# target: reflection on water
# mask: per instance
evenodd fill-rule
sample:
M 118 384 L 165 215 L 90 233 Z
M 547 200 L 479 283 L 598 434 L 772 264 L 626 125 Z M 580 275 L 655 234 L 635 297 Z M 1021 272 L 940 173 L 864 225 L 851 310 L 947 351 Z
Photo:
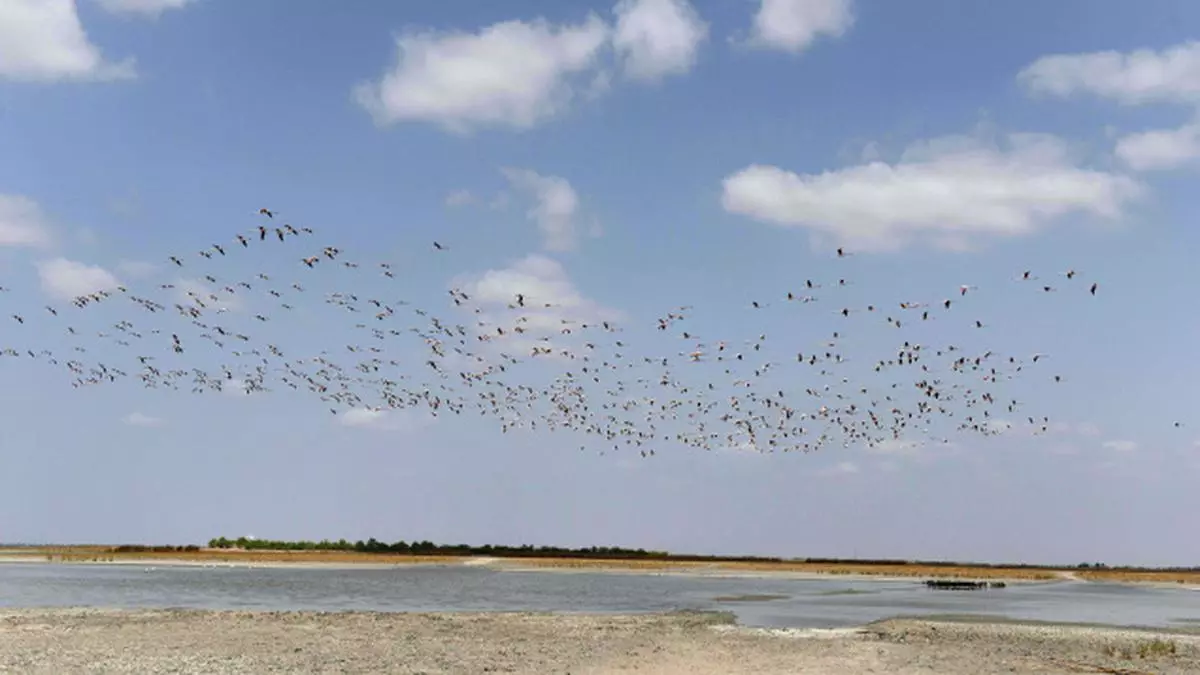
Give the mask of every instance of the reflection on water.
M 1200 593 L 1183 589 L 1139 587 L 1067 581 L 1041 584 L 1011 584 L 1005 589 L 974 591 L 939 591 L 926 589 L 921 581 L 826 580 L 552 572 L 508 572 L 461 565 L 375 569 L 157 567 L 0 563 L 0 606 L 184 607 L 205 609 L 439 611 L 541 611 L 611 613 L 655 612 L 683 609 L 731 611 L 746 625 L 781 627 L 835 627 L 857 625 L 899 615 L 979 615 L 1033 620 L 1151 626 L 1194 626 L 1200 619 Z

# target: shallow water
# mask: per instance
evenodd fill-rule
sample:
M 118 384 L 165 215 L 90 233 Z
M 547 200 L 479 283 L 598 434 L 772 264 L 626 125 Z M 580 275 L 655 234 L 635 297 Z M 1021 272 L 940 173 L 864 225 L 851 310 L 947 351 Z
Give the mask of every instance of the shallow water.
M 541 611 L 611 613 L 657 612 L 686 609 L 731 611 L 743 625 L 781 627 L 845 627 L 896 616 L 945 615 L 1002 617 L 1012 619 L 1167 627 L 1194 627 L 1200 619 L 1200 592 L 1169 588 L 1140 587 L 1067 581 L 1039 584 L 1010 584 L 1007 588 L 976 591 L 938 591 L 926 589 L 921 581 L 704 577 L 656 574 L 627 574 L 502 571 L 466 566 L 403 566 L 385 569 L 165 567 L 0 563 L 0 607 L 86 606 L 132 608 L 157 607 L 276 610 L 483 611 Z

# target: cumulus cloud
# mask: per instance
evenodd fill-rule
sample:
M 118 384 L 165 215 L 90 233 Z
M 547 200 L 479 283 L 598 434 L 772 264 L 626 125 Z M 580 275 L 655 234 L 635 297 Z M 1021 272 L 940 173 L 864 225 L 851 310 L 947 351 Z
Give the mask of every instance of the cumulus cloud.
M 230 397 L 243 397 L 255 393 L 249 382 L 242 378 L 233 378 L 221 381 L 220 388 L 221 393 Z
M 154 274 L 159 270 L 159 266 L 151 262 L 132 260 L 124 260 L 118 263 L 117 268 L 120 272 L 131 277 L 142 278 L 150 276 Z
M 700 46 L 708 36 L 709 27 L 688 0 L 620 0 L 613 10 L 617 18 L 612 39 L 613 47 L 621 58 L 626 75 L 634 79 L 648 81 L 658 80 L 668 75 L 686 73 L 694 66 Z
M 477 327 L 478 334 L 488 337 L 488 343 L 519 352 L 531 350 L 534 345 L 548 346 L 572 342 L 571 338 L 587 334 L 585 330 L 600 330 L 601 323 L 620 321 L 625 317 L 621 311 L 606 307 L 583 295 L 558 261 L 540 254 L 530 254 L 506 267 L 487 271 L 481 274 L 459 276 L 452 285 L 469 296 L 472 309 L 481 310 L 477 317 L 485 324 Z M 524 298 L 524 307 L 516 306 L 518 293 Z M 498 327 L 506 330 L 502 337 L 496 332 Z M 563 335 L 563 329 L 571 329 L 571 334 Z
M 1143 186 L 1127 176 L 1083 167 L 1075 161 L 1064 141 L 1046 134 L 1009 134 L 1002 144 L 965 136 L 941 137 L 909 146 L 897 163 L 877 161 L 819 174 L 798 174 L 770 165 L 751 165 L 723 179 L 722 203 L 726 211 L 784 227 L 803 228 L 861 250 L 895 249 L 919 239 L 948 248 L 960 248 L 978 237 L 1026 235 L 1069 213 L 1081 213 L 1111 219 L 1120 216 L 1127 203 L 1143 194 Z
M 994 434 L 1002 434 L 1011 430 L 1015 426 L 1011 421 L 1004 419 L 997 419 L 993 418 L 986 421 L 982 424 L 983 428 L 989 433 Z
M 527 169 L 503 168 L 502 172 L 514 188 L 531 196 L 536 204 L 528 211 L 528 216 L 536 223 L 543 237 L 543 246 L 551 251 L 565 251 L 574 249 L 577 244 L 579 232 L 576 219 L 580 201 L 575 190 L 565 178 L 541 174 Z
M 0 5 L 0 78 L 21 81 L 39 81 L 84 80 L 99 81 L 135 78 L 134 60 L 130 59 L 114 63 L 105 59 L 98 48 L 90 42 L 81 23 L 74 0 L 4 0 Z
M 63 300 L 70 300 L 80 296 L 103 290 L 110 291 L 121 285 L 119 281 L 114 275 L 104 268 L 58 257 L 53 259 L 36 263 L 37 270 L 43 290 L 52 297 Z
M 97 0 L 98 4 L 107 11 L 117 14 L 139 15 L 151 18 L 156 18 L 163 12 L 170 9 L 180 9 L 196 0 Z
M 880 442 L 868 445 L 867 451 L 874 454 L 914 457 L 921 454 L 922 443 L 918 441 L 906 439 L 886 439 Z
M 502 190 L 496 194 L 494 198 L 488 203 L 488 208 L 492 210 L 501 211 L 506 210 L 511 201 L 511 195 L 506 191 Z
M 1089 439 L 1096 439 L 1104 435 L 1103 429 L 1091 422 L 1075 423 L 1058 421 L 1047 424 L 1047 432 L 1061 439 L 1048 444 L 1049 450 L 1057 454 L 1075 454 L 1079 451 L 1081 440 L 1073 437 L 1081 437 Z M 1032 427 L 1021 426 L 1033 436 L 1041 435 L 1036 425 Z M 1094 442 L 1089 442 L 1085 444 L 1090 446 Z
M 355 408 L 341 413 L 338 417 L 339 423 L 344 426 L 357 427 L 369 426 L 375 423 L 384 417 L 386 413 L 382 409 L 374 408 Z
M 24 196 L 0 194 L 0 247 L 31 246 L 38 247 L 47 245 L 51 242 L 50 229 L 47 218 L 36 202 Z
M 1102 445 L 1104 448 L 1118 452 L 1126 453 L 1136 451 L 1139 446 L 1135 441 L 1127 440 L 1110 440 L 1104 442 Z
M 123 423 L 131 426 L 144 427 L 154 427 L 161 426 L 165 423 L 161 418 L 155 417 L 136 411 L 122 418 Z
M 760 47 L 798 53 L 806 49 L 822 34 L 836 39 L 846 33 L 854 22 L 854 17 L 851 0 L 761 0 L 761 4 L 753 19 L 751 44 Z
M 545 309 L 547 304 L 559 313 L 571 313 L 581 318 L 605 319 L 616 313 L 604 308 L 587 298 L 578 290 L 561 263 L 549 257 L 538 254 L 529 254 L 506 268 L 489 270 L 481 275 L 461 280 L 457 286 L 470 295 L 475 302 L 486 305 L 505 306 L 514 302 L 518 293 L 526 298 L 526 310 Z
M 843 461 L 817 471 L 818 475 L 829 477 L 853 475 L 860 472 L 858 465 L 852 462 L 847 461 Z
M 174 284 L 176 301 L 186 306 L 198 306 L 202 303 L 201 309 L 207 311 L 240 311 L 245 309 L 245 305 L 239 296 L 224 289 L 215 289 L 196 279 L 178 279 Z
M 455 207 L 464 206 L 475 203 L 477 199 L 469 190 L 461 189 L 448 194 L 445 200 L 445 204 L 450 207 Z
M 361 84 L 354 88 L 354 97 L 381 126 L 403 121 L 433 122 L 454 133 L 465 133 L 480 127 L 530 128 L 563 112 L 577 94 L 581 77 L 594 68 L 610 37 L 610 27 L 594 13 L 578 24 L 554 25 L 542 19 L 527 22 L 515 20 L 493 24 L 476 32 L 410 31 L 396 37 L 397 56 L 395 65 L 378 80 Z
M 1131 168 L 1138 171 L 1163 170 L 1177 168 L 1190 163 L 1200 157 L 1200 123 L 1193 122 L 1174 129 L 1153 130 L 1131 134 L 1119 139 L 1115 148 L 1116 155 Z
M 1141 49 L 1125 53 L 1114 51 L 1049 55 L 1038 59 L 1018 73 L 1018 80 L 1031 91 L 1061 97 L 1088 94 L 1116 100 L 1124 104 L 1132 105 L 1156 102 L 1200 102 L 1200 42 L 1191 41 L 1160 50 Z
M 1113 100 L 1125 105 L 1136 105 L 1172 103 L 1200 106 L 1200 41 L 1190 41 L 1159 50 L 1141 49 L 1128 52 L 1106 51 L 1086 53 L 1048 55 L 1037 60 L 1018 73 L 1018 80 L 1032 92 L 1065 98 L 1085 94 Z M 1129 134 L 1119 138 L 1114 151 L 1118 159 L 1134 171 L 1153 171 L 1179 168 L 1200 158 L 1200 122 L 1194 120 L 1175 129 L 1156 129 Z
M 337 420 L 340 425 L 355 428 L 371 429 L 383 431 L 415 431 L 428 426 L 434 422 L 436 418 L 429 414 L 422 414 L 407 410 L 395 410 L 371 407 L 362 407 L 348 410 L 338 415 Z

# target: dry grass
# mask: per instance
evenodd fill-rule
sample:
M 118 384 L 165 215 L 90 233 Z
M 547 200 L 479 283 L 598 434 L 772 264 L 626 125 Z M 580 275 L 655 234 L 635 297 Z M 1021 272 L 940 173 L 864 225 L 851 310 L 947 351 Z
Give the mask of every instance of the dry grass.
M 1050 580 L 1072 577 L 1084 580 L 1127 583 L 1171 583 L 1200 585 L 1200 571 L 1168 571 L 1108 569 L 1064 570 L 1044 568 L 1014 568 L 962 565 L 938 565 L 867 563 L 811 563 L 800 561 L 741 561 L 725 562 L 633 559 L 617 560 L 582 558 L 499 558 L 499 563 L 507 567 L 587 570 L 676 571 L 720 573 L 768 573 L 772 572 L 813 574 L 996 580 Z M 458 556 L 427 556 L 345 551 L 246 551 L 234 549 L 203 549 L 192 552 L 113 552 L 111 547 L 98 545 L 44 548 L 14 549 L 0 551 L 4 557 L 69 562 L 101 562 L 166 560 L 201 563 L 265 563 L 382 564 L 431 564 L 460 562 L 470 558 Z
M 433 556 L 378 554 L 341 551 L 248 551 L 232 549 L 202 549 L 198 551 L 158 552 L 149 551 L 127 552 L 115 552 L 104 546 L 79 546 L 32 549 L 25 551 L 13 551 L 4 553 L 10 557 L 28 557 L 32 559 L 50 559 L 63 562 L 105 562 L 145 560 L 149 561 L 162 560 L 203 563 L 207 562 L 264 563 L 378 564 L 410 564 L 455 562 L 464 559 L 456 556 Z
M 782 572 L 845 575 L 1042 580 L 1060 578 L 1059 574 L 1050 570 L 957 566 L 937 566 L 878 564 L 850 564 L 750 561 L 719 562 L 662 560 L 565 558 L 498 558 L 503 565 L 530 568 L 653 571 L 734 572 Z M 458 556 L 431 556 L 379 554 L 339 551 L 247 551 L 232 549 L 203 549 L 192 552 L 113 552 L 110 547 L 98 546 L 29 549 L 21 552 L 13 551 L 6 555 L 69 562 L 163 560 L 194 562 L 376 564 L 454 563 L 468 558 Z
M 1131 645 L 1105 645 L 1101 650 L 1107 657 L 1131 661 L 1137 659 L 1160 659 L 1172 657 L 1179 653 L 1179 645 L 1173 640 L 1156 638 L 1149 640 L 1139 641 Z
M 702 562 L 659 560 L 609 560 L 554 558 L 529 558 L 516 561 L 519 565 L 527 567 L 656 570 L 677 570 L 723 572 L 784 572 L 841 575 L 855 575 L 1022 580 L 1045 580 L 1061 578 L 1060 574 L 1052 570 L 1024 568 L 1007 568 L 961 565 L 949 566 L 882 564 L 824 563 L 810 563 L 798 561 L 768 562 Z
M 1086 580 L 1127 583 L 1170 583 L 1200 585 L 1200 570 L 1192 571 L 1185 570 L 1173 571 L 1139 570 L 1105 569 L 1093 569 L 1074 572 L 1075 577 Z

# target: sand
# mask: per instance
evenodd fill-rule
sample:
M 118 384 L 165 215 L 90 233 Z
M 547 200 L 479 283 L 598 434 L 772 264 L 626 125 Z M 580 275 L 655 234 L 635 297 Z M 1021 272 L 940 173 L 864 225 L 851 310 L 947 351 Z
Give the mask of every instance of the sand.
M 97 565 L 138 565 L 150 567 L 187 566 L 214 567 L 275 568 L 298 567 L 334 569 L 388 568 L 405 566 L 450 565 L 481 566 L 500 571 L 577 572 L 763 578 L 816 579 L 835 577 L 844 580 L 910 580 L 914 578 L 944 578 L 1001 581 L 1011 584 L 1062 581 L 1098 581 L 1200 590 L 1200 571 L 1193 570 L 1057 569 L 991 567 L 966 564 L 942 565 L 847 562 L 835 563 L 727 561 L 702 562 L 671 560 L 562 558 L 507 558 L 490 556 L 404 555 L 362 553 L 339 551 L 248 551 L 237 549 L 203 549 L 193 552 L 115 552 L 104 546 L 0 548 L 0 563 L 46 563 Z
M 888 620 L 859 629 L 815 630 L 771 630 L 737 627 L 722 615 L 692 614 L 617 616 L 512 613 L 474 614 L 255 612 L 172 610 L 25 609 L 0 611 L 0 672 L 31 673 L 397 673 L 545 673 L 587 675 L 636 672 L 675 675 L 793 673 L 831 675 L 870 673 L 943 673 L 988 675 L 1002 673 L 1200 673 L 1200 635 L 1073 626 L 909 620 Z
M 396 557 L 363 555 L 361 560 L 355 562 L 353 553 L 345 560 L 327 561 L 299 556 L 294 559 L 261 559 L 248 554 L 244 559 L 196 556 L 175 558 L 136 555 L 124 556 L 83 556 L 47 561 L 45 554 L 5 553 L 0 549 L 0 563 L 51 564 L 153 567 L 200 567 L 211 568 L 348 570 L 454 566 L 483 567 L 497 571 L 572 574 L 613 574 L 725 578 L 863 581 L 911 581 L 931 575 L 816 571 L 767 566 L 754 567 L 718 563 L 699 565 L 630 565 L 625 561 L 555 559 L 545 560 L 516 559 L 484 556 L 458 557 Z M 1008 584 L 1045 583 L 1050 579 L 993 576 L 978 579 L 1003 580 Z M 953 577 L 976 579 L 957 572 Z M 1182 587 L 1175 584 L 1164 584 L 1171 587 Z M 1059 581 L 1069 577 L 1058 576 Z

